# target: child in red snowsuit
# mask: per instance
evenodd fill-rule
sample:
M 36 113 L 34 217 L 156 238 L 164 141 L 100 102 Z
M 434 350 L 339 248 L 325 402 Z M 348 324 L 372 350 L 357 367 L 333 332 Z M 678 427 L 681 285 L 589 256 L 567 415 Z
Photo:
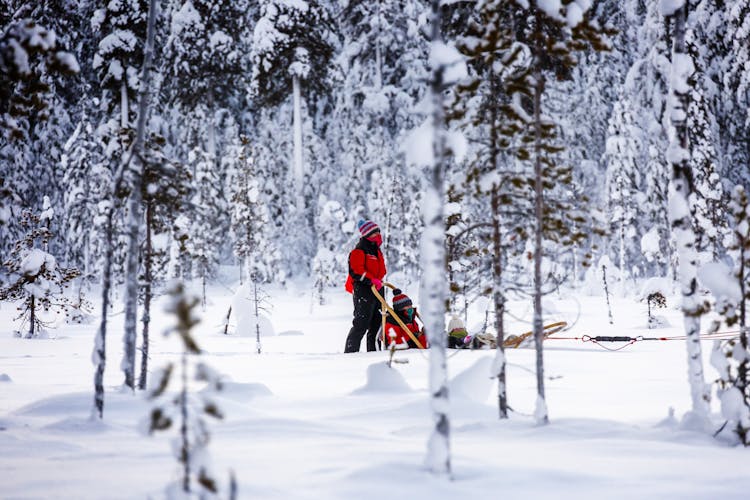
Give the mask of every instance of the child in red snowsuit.
M 420 343 L 422 348 L 428 348 L 426 335 L 417 323 L 417 312 L 412 303 L 411 299 L 398 289 L 394 289 L 393 308 L 397 315 L 412 334 Z M 418 347 L 417 345 L 398 323 L 394 317 L 389 313 L 386 319 L 385 336 L 385 345 L 389 347 L 391 343 L 400 344 L 407 344 L 412 348 Z

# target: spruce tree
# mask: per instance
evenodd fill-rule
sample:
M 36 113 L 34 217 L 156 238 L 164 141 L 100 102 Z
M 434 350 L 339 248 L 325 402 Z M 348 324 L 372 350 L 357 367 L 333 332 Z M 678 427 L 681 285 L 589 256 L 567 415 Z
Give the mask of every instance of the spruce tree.
M 729 249 L 735 259 L 732 277 L 736 282 L 726 289 L 737 291 L 717 298 L 717 309 L 724 317 L 728 326 L 739 326 L 739 338 L 725 342 L 715 341 L 714 352 L 712 362 L 719 372 L 718 387 L 718 397 L 721 403 L 722 412 L 741 441 L 746 446 L 750 446 L 750 349 L 747 312 L 747 306 L 750 301 L 750 205 L 746 191 L 742 186 L 736 186 L 731 195 L 731 200 L 728 207 L 732 237 Z M 713 330 L 718 329 L 719 324 L 715 323 Z
M 688 358 L 688 380 L 690 385 L 692 408 L 689 414 L 699 425 L 704 425 L 708 417 L 710 394 L 704 379 L 700 337 L 700 317 L 707 309 L 707 303 L 698 295 L 696 239 L 693 223 L 695 209 L 692 203 L 694 188 L 693 172 L 690 166 L 691 151 L 689 141 L 687 113 L 689 106 L 690 85 L 688 80 L 696 67 L 687 50 L 685 37 L 689 7 L 686 1 L 681 5 L 673 6 L 671 12 L 665 8 L 664 14 L 673 21 L 673 39 L 671 59 L 670 97 L 667 113 L 670 120 L 669 141 L 666 157 L 672 168 L 669 203 L 669 217 L 679 260 L 679 277 L 682 295 L 682 303 Z
M 202 497 L 219 493 L 219 484 L 211 470 L 207 457 L 210 431 L 205 417 L 221 420 L 225 416 L 215 400 L 215 395 L 223 389 L 223 382 L 220 374 L 203 362 L 189 362 L 203 353 L 194 337 L 193 329 L 200 321 L 195 312 L 201 298 L 187 294 L 182 283 L 174 283 L 169 290 L 170 301 L 165 310 L 175 316 L 175 324 L 167 333 L 177 333 L 182 345 L 178 375 L 179 379 L 175 397 L 169 397 L 168 391 L 176 368 L 171 362 L 155 374 L 155 381 L 147 396 L 154 402 L 147 423 L 148 434 L 174 429 L 178 432 L 173 450 L 181 469 L 181 480 L 168 488 L 169 497 L 178 491 L 188 495 L 195 491 Z M 208 389 L 195 394 L 191 391 L 190 380 L 205 383 Z
M 514 122 L 509 131 L 519 138 L 521 146 L 515 150 L 515 157 L 533 168 L 529 183 L 534 201 L 534 217 L 530 229 L 534 236 L 533 251 L 533 301 L 534 309 L 533 328 L 537 358 L 537 401 L 535 417 L 539 424 L 548 423 L 544 386 L 542 295 L 543 291 L 542 261 L 545 253 L 551 253 L 544 245 L 545 239 L 564 249 L 579 244 L 587 238 L 587 218 L 582 208 L 576 208 L 572 202 L 573 192 L 569 187 L 572 181 L 571 167 L 560 163 L 559 154 L 563 150 L 558 137 L 557 125 L 542 107 L 548 78 L 565 79 L 576 62 L 575 53 L 590 47 L 596 50 L 604 50 L 608 48 L 601 28 L 578 3 L 561 4 L 545 2 L 514 2 L 509 14 L 514 28 L 513 34 L 524 57 L 509 83 L 510 104 L 503 107 L 503 112 Z
M 45 205 L 41 213 L 37 214 L 27 210 L 22 213 L 20 225 L 26 232 L 23 238 L 17 241 L 6 259 L 2 264 L 10 279 L 8 285 L 0 287 L 0 301 L 20 302 L 18 308 L 19 314 L 14 320 L 22 320 L 18 333 L 20 337 L 24 327 L 28 328 L 24 338 L 38 338 L 44 334 L 44 329 L 52 326 L 39 313 L 54 310 L 58 314 L 67 309 L 68 300 L 64 295 L 64 289 L 81 273 L 75 268 L 65 268 L 59 265 L 56 258 L 48 252 L 49 243 L 54 235 L 50 228 L 54 210 L 49 204 L 49 200 L 45 196 Z

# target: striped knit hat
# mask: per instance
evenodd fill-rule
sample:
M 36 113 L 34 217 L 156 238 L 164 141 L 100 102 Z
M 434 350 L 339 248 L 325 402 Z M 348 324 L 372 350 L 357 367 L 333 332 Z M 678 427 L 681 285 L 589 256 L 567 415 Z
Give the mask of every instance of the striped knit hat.
M 396 311 L 401 310 L 408 308 L 412 306 L 412 302 L 410 298 L 406 295 L 399 289 L 394 289 L 393 291 L 394 295 L 393 300 L 393 307 Z
M 357 225 L 362 237 L 366 237 L 375 231 L 379 231 L 379 226 L 375 223 L 369 220 L 360 220 Z

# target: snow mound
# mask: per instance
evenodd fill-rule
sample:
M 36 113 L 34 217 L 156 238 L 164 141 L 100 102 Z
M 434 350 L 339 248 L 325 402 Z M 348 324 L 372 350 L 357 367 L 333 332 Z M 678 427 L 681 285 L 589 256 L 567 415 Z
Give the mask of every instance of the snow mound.
M 364 386 L 352 392 L 352 394 L 363 394 L 373 392 L 408 392 L 412 390 L 400 372 L 394 368 L 389 367 L 386 362 L 382 362 L 369 365 L 367 371 L 367 382 Z
M 42 427 L 43 430 L 52 432 L 71 433 L 83 433 L 87 434 L 95 432 L 103 432 L 109 430 L 109 426 L 102 421 L 98 419 L 75 417 L 67 417 Z
M 37 417 L 46 416 L 56 416 L 76 414 L 89 414 L 93 405 L 93 394 L 80 392 L 54 396 L 38 400 L 19 409 L 15 413 L 20 416 L 33 416 Z
M 480 403 L 485 403 L 489 397 L 493 382 L 493 379 L 489 376 L 492 365 L 492 356 L 484 356 L 449 381 L 449 389 L 451 398 L 462 399 L 468 399 Z
M 0 382 L 12 382 L 12 380 L 10 376 L 4 373 L 3 373 L 1 374 L 0 375 Z
M 266 385 L 259 383 L 250 383 L 222 382 L 222 390 L 217 394 L 224 398 L 239 402 L 246 402 L 258 397 L 267 396 L 272 396 L 273 394 Z
M 287 331 L 279 332 L 278 336 L 303 336 L 304 332 L 297 330 L 285 330 Z
M 656 424 L 655 427 L 660 428 L 665 428 L 676 429 L 679 423 L 675 416 L 675 411 L 673 407 L 669 407 L 668 412 L 668 416 Z
M 21 408 L 14 413 L 19 416 L 46 417 L 79 416 L 87 419 L 91 414 L 94 402 L 92 392 L 77 392 L 53 396 L 36 401 Z M 120 393 L 106 392 L 104 410 L 105 414 L 121 413 L 126 414 L 139 414 L 147 412 L 148 404 L 147 400 L 134 394 L 127 389 Z

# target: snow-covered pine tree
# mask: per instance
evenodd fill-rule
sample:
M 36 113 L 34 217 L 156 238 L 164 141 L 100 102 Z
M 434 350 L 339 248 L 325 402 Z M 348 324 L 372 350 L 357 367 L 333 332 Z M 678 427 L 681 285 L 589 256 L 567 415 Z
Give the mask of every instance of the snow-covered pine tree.
M 732 192 L 728 210 L 733 234 L 729 249 L 735 258 L 735 265 L 732 275 L 737 281 L 726 288 L 730 293 L 723 297 L 717 297 L 718 312 L 724 316 L 728 326 L 738 325 L 740 332 L 739 338 L 725 342 L 715 341 L 712 363 L 719 372 L 720 376 L 718 380 L 719 389 L 718 394 L 723 414 L 731 424 L 734 431 L 745 446 L 750 446 L 750 348 L 747 312 L 747 306 L 750 301 L 750 205 L 746 191 L 742 186 L 736 186 Z M 714 329 L 719 327 L 716 323 Z
M 66 188 L 63 198 L 63 221 L 64 245 L 66 262 L 80 269 L 83 275 L 81 279 L 82 286 L 86 286 L 96 278 L 104 251 L 102 247 L 103 235 L 100 234 L 101 224 L 97 223 L 100 215 L 99 203 L 109 195 L 108 187 L 112 185 L 112 174 L 101 157 L 99 144 L 96 137 L 94 127 L 90 120 L 84 116 L 66 145 L 65 152 L 61 158 L 61 167 L 64 172 L 63 181 Z
M 55 145 L 49 142 L 45 144 L 38 134 L 48 125 L 47 121 L 56 111 L 51 87 L 60 76 L 71 75 L 79 72 L 78 62 L 72 54 L 61 49 L 55 32 L 40 24 L 32 16 L 30 3 L 19 6 L 7 5 L 8 10 L 0 16 L 0 119 L 0 178 L 5 190 L 3 220 L 4 230 L 0 232 L 0 254 L 7 254 L 15 242 L 26 233 L 20 225 L 22 210 L 35 206 L 42 202 L 41 193 L 45 190 L 57 202 L 57 190 L 47 191 L 52 185 L 39 190 L 40 183 L 50 181 L 50 177 L 60 173 L 56 168 L 50 172 L 48 161 L 43 166 L 35 159 L 40 151 L 55 149 Z M 49 125 L 57 134 L 60 127 Z
M 720 76 L 723 80 L 726 102 L 723 107 L 726 123 L 722 130 L 722 134 L 726 139 L 726 169 L 722 176 L 730 186 L 741 184 L 747 187 L 750 176 L 750 118 L 750 73 L 747 69 L 750 62 L 750 0 L 736 0 L 731 2 L 723 2 L 725 16 L 720 26 L 726 26 L 727 31 L 724 40 L 730 44 L 731 48 L 723 53 Z
M 689 143 L 691 147 L 690 167 L 693 173 L 695 206 L 693 224 L 696 229 L 696 249 L 699 253 L 699 261 L 717 261 L 725 252 L 723 242 L 728 233 L 724 210 L 725 198 L 719 172 L 722 171 L 719 154 L 720 132 L 709 105 L 703 85 L 706 76 L 701 68 L 697 68 L 692 80 L 690 99 L 687 112 Z M 694 44 L 690 44 L 690 56 L 697 61 L 698 51 Z
M 139 390 L 145 390 L 147 385 L 150 336 L 151 304 L 156 288 L 168 278 L 167 266 L 169 258 L 167 246 L 159 246 L 158 241 L 169 241 L 171 229 L 187 200 L 190 186 L 190 177 L 186 167 L 180 163 L 170 161 L 162 151 L 166 139 L 153 133 L 145 145 L 143 167 L 142 198 L 144 206 L 144 223 L 145 239 L 141 253 L 143 270 L 139 295 L 143 304 L 142 325 L 141 359 L 138 386 Z
M 193 195 L 190 201 L 192 219 L 189 224 L 187 247 L 191 259 L 192 277 L 200 279 L 202 290 L 202 306 L 205 310 L 207 302 L 206 287 L 208 280 L 214 276 L 218 268 L 220 243 L 225 232 L 222 226 L 218 222 L 226 212 L 223 208 L 221 186 L 221 179 L 210 154 L 199 148 L 191 151 L 191 158 L 195 174 Z
M 314 292 L 317 303 L 323 306 L 326 302 L 324 293 L 327 287 L 341 284 L 348 272 L 347 250 L 345 246 L 351 236 L 342 229 L 347 219 L 347 214 L 339 202 L 328 199 L 325 195 L 321 194 L 318 201 L 318 207 L 316 219 L 316 232 L 318 240 L 318 249 L 313 261 Z
M 453 243 L 459 238 L 468 240 L 469 232 L 479 229 L 490 228 L 480 233 L 476 247 L 491 247 L 489 254 L 492 278 L 491 294 L 494 306 L 497 352 L 492 371 L 498 381 L 498 407 L 500 419 L 508 417 L 504 346 L 504 319 L 506 298 L 504 293 L 503 266 L 507 258 L 506 252 L 514 229 L 523 231 L 522 226 L 513 223 L 516 218 L 508 212 L 523 212 L 524 196 L 517 190 L 521 185 L 507 166 L 513 160 L 508 153 L 513 136 L 512 127 L 504 118 L 501 107 L 508 102 L 505 78 L 513 71 L 514 63 L 523 55 L 513 43 L 511 26 L 501 21 L 508 16 L 508 5 L 498 1 L 486 1 L 477 6 L 476 18 L 469 23 L 465 33 L 457 44 L 458 49 L 471 61 L 472 78 L 456 86 L 450 118 L 463 124 L 468 130 L 474 153 L 468 163 L 469 196 L 480 198 L 490 205 L 490 213 L 478 213 L 479 219 L 467 221 L 463 229 L 459 227 L 448 238 Z M 472 253 L 471 247 L 462 242 L 463 252 Z M 480 289 L 481 282 L 473 286 Z
M 198 278 L 204 283 L 213 276 L 222 251 L 228 248 L 229 240 L 218 236 L 229 232 L 229 219 L 223 216 L 228 210 L 227 196 L 224 190 L 225 174 L 222 161 L 220 117 L 224 110 L 236 108 L 242 102 L 248 69 L 245 42 L 249 39 L 248 28 L 251 4 L 245 1 L 232 1 L 186 0 L 172 13 L 170 33 L 167 43 L 163 90 L 167 100 L 177 104 L 186 121 L 180 132 L 183 136 L 174 147 L 179 150 L 177 157 L 184 157 L 191 166 L 194 182 L 193 199 L 188 211 L 191 223 L 186 244 L 191 260 L 192 277 Z
M 383 230 L 384 243 L 382 248 L 388 264 L 415 279 L 419 265 L 419 244 L 422 228 L 419 223 L 421 199 L 420 179 L 405 168 L 403 154 L 397 146 L 418 123 L 412 110 L 426 92 L 423 83 L 429 76 L 425 62 L 429 41 L 422 34 L 427 2 L 420 0 L 382 0 L 378 2 L 355 0 L 344 5 L 336 21 L 343 40 L 333 67 L 332 83 L 335 87 L 333 105 L 335 118 L 326 129 L 335 163 L 342 166 L 344 175 L 337 175 L 335 192 L 342 194 L 330 197 L 350 209 L 349 220 L 356 221 L 364 214 L 378 221 Z
M 156 21 L 158 6 L 157 0 L 149 0 L 148 17 L 143 63 L 139 81 L 137 120 L 132 148 L 120 166 L 129 170 L 129 181 L 130 193 L 128 203 L 126 285 L 124 331 L 124 355 L 122 367 L 125 377 L 125 385 L 134 390 L 136 385 L 135 377 L 136 367 L 135 355 L 137 339 L 137 310 L 139 290 L 138 278 L 140 259 L 140 235 L 143 224 L 142 213 L 144 165 L 146 154 L 146 131 L 150 108 L 152 63 L 153 63 Z M 148 335 L 148 322 L 144 322 L 145 331 Z M 143 346 L 147 349 L 147 341 Z M 141 375 L 145 376 L 145 369 Z M 145 388 L 145 377 L 143 383 Z
M 617 112 L 611 117 L 615 132 L 628 144 L 628 151 L 633 147 L 639 174 L 629 170 L 622 171 L 624 183 L 639 189 L 638 204 L 639 211 L 634 223 L 635 233 L 630 241 L 641 242 L 642 252 L 626 265 L 632 269 L 638 268 L 647 276 L 672 276 L 673 251 L 667 215 L 667 190 L 669 178 L 669 168 L 663 154 L 667 146 L 665 117 L 669 61 L 665 24 L 658 7 L 658 1 L 640 4 L 632 3 L 625 6 L 627 22 L 625 26 L 626 47 L 633 61 L 626 75 L 624 84 L 618 98 L 619 110 L 627 111 L 629 116 L 618 119 Z M 616 179 L 616 175 L 610 175 L 609 179 Z
M 633 137 L 633 118 L 624 100 L 618 100 L 615 104 L 609 123 L 604 161 L 606 162 L 606 185 L 609 210 L 611 217 L 610 234 L 615 237 L 610 238 L 611 248 L 610 254 L 617 254 L 620 293 L 624 294 L 626 278 L 633 275 L 633 266 L 642 258 L 637 236 L 640 222 L 638 217 L 640 208 L 645 202 L 644 196 L 641 191 L 642 179 L 637 160 L 638 146 Z
M 694 209 L 691 202 L 694 188 L 693 175 L 690 165 L 691 151 L 689 141 L 687 116 L 690 90 L 689 79 L 695 68 L 691 57 L 688 53 L 685 40 L 689 6 L 687 1 L 672 4 L 662 3 L 662 13 L 673 21 L 673 39 L 671 65 L 670 92 L 667 111 L 671 126 L 669 133 L 669 147 L 666 153 L 667 161 L 672 165 L 672 180 L 670 184 L 669 215 L 678 253 L 682 303 L 688 358 L 688 375 L 693 409 L 686 416 L 698 426 L 704 426 L 708 417 L 710 396 L 709 388 L 704 379 L 700 339 L 700 317 L 707 309 L 707 303 L 698 295 L 696 237 L 692 222 Z
M 313 252 L 315 235 L 309 230 L 313 221 L 313 207 L 307 205 L 316 199 L 316 193 L 306 197 L 305 188 L 307 176 L 312 174 L 308 159 L 303 158 L 303 119 L 308 120 L 317 106 L 316 100 L 328 93 L 328 70 L 333 51 L 334 36 L 331 31 L 331 21 L 327 6 L 316 1 L 301 3 L 289 0 L 264 0 L 260 7 L 260 17 L 253 32 L 251 94 L 257 106 L 268 109 L 277 108 L 291 97 L 292 127 L 292 153 L 288 159 L 289 171 L 286 183 L 292 187 L 283 189 L 289 192 L 294 211 L 285 210 L 286 223 L 296 228 L 284 248 L 296 252 L 293 256 L 286 255 L 286 268 L 299 272 L 299 262 L 308 262 Z
M 95 374 L 95 409 L 101 418 L 103 411 L 103 375 L 106 359 L 105 351 L 107 318 L 109 307 L 113 267 L 122 259 L 123 265 L 127 254 L 122 250 L 128 248 L 128 243 L 119 227 L 121 222 L 116 213 L 119 206 L 129 192 L 132 196 L 135 183 L 126 181 L 128 163 L 126 150 L 133 142 L 132 120 L 134 115 L 131 104 L 141 83 L 138 72 L 143 60 L 143 49 L 146 32 L 147 0 L 124 0 L 111 2 L 95 11 L 91 20 L 94 31 L 98 33 L 100 38 L 92 65 L 97 74 L 101 91 L 102 118 L 97 130 L 109 168 L 113 175 L 111 190 L 101 204 L 104 214 L 104 253 L 101 322 L 95 341 L 93 360 L 97 368 Z M 122 367 L 125 374 L 125 384 L 134 389 L 135 341 L 132 328 L 126 326 L 124 338 L 125 350 Z M 127 322 L 133 324 L 134 310 L 127 315 L 132 319 Z
M 192 330 L 200 321 L 195 311 L 200 301 L 199 297 L 189 295 L 181 283 L 175 282 L 169 289 L 170 300 L 164 309 L 175 316 L 175 324 L 168 333 L 177 333 L 182 344 L 177 395 L 170 397 L 167 393 L 175 371 L 175 366 L 171 362 L 154 375 L 154 383 L 148 393 L 148 398 L 154 402 L 146 426 L 149 434 L 176 429 L 178 433 L 173 451 L 180 465 L 181 473 L 180 481 L 167 487 L 170 497 L 179 492 L 188 495 L 195 491 L 202 497 L 219 492 L 219 484 L 211 470 L 207 449 L 210 439 L 210 432 L 205 416 L 223 420 L 224 414 L 215 400 L 215 395 L 223 389 L 223 383 L 220 374 L 203 362 L 189 363 L 194 356 L 200 356 L 202 352 L 195 340 Z M 190 379 L 206 384 L 206 389 L 197 394 L 191 392 Z
M 6 286 L 0 287 L 0 301 L 21 302 L 17 309 L 21 312 L 15 320 L 22 320 L 17 334 L 23 335 L 22 330 L 27 327 L 26 338 L 38 338 L 44 334 L 44 328 L 51 326 L 39 315 L 42 311 L 47 312 L 53 309 L 58 314 L 67 307 L 67 299 L 64 295 L 64 290 L 72 280 L 79 276 L 80 272 L 75 268 L 66 268 L 59 266 L 57 260 L 47 251 L 49 242 L 54 235 L 50 228 L 50 220 L 54 214 L 54 210 L 49 204 L 49 200 L 45 196 L 45 206 L 41 214 L 35 214 L 28 210 L 24 211 L 21 216 L 20 226 L 26 230 L 24 237 L 17 241 L 6 259 L 2 264 L 11 280 Z
M 558 154 L 563 150 L 555 122 L 542 108 L 547 79 L 551 76 L 561 79 L 566 77 L 570 68 L 576 64 L 575 53 L 590 47 L 597 51 L 609 48 L 604 39 L 604 32 L 587 12 L 590 3 L 576 1 L 563 5 L 553 2 L 539 2 L 529 3 L 516 1 L 510 9 L 516 40 L 527 53 L 525 64 L 520 66 L 506 84 L 511 87 L 511 102 L 502 109 L 514 122 L 514 130 L 521 138 L 522 145 L 515 150 L 516 159 L 533 165 L 533 197 L 534 201 L 533 236 L 533 299 L 534 309 L 533 328 L 537 358 L 537 400 L 534 419 L 540 424 L 547 424 L 548 418 L 544 387 L 543 340 L 543 315 L 541 298 L 543 294 L 542 261 L 545 253 L 551 252 L 543 246 L 545 239 L 564 249 L 577 244 L 588 236 L 587 219 L 584 210 L 571 203 L 573 192 L 569 187 L 572 181 L 572 168 L 561 164 Z
M 262 186 L 267 180 L 258 172 L 252 146 L 249 138 L 243 135 L 229 148 L 230 153 L 225 159 L 234 165 L 227 168 L 228 190 L 231 207 L 231 227 L 234 240 L 233 251 L 240 261 L 241 269 L 240 281 L 269 282 L 273 280 L 278 269 L 280 256 L 273 243 L 268 203 Z

